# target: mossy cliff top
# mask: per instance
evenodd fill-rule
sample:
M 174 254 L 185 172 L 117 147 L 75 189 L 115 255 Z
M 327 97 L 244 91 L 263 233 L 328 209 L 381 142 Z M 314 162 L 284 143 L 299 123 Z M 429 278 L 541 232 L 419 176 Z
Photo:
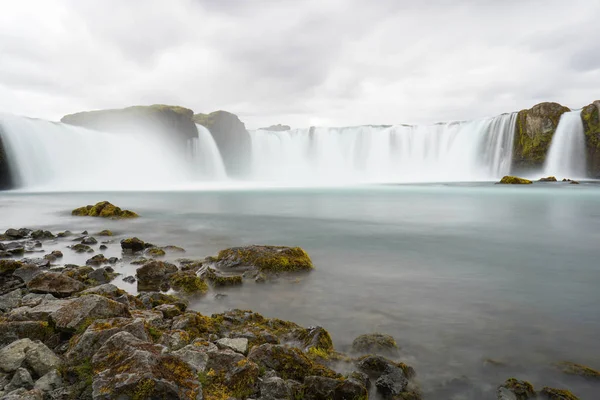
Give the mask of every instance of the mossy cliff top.
M 121 109 L 112 109 L 81 112 L 64 116 L 61 120 L 61 122 L 93 129 L 119 133 L 134 130 L 154 131 L 165 132 L 171 135 L 175 132 L 184 139 L 197 137 L 197 132 L 193 119 L 193 111 L 184 107 L 159 104 L 147 106 L 133 106 Z
M 558 125 L 560 118 L 563 113 L 570 111 L 570 109 L 558 103 L 548 102 L 538 104 L 527 110 L 521 110 L 518 114 L 513 150 L 513 166 L 522 169 L 534 168 L 543 166 L 553 135 Z
M 587 153 L 588 173 L 591 177 L 600 178 L 600 100 L 596 100 L 582 109 L 581 114 L 584 129 Z

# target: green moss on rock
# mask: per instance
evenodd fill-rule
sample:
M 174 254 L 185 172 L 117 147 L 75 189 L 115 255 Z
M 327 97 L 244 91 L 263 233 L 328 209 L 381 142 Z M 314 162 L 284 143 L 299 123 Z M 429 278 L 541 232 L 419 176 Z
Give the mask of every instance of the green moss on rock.
M 600 372 L 587 366 L 571 362 L 565 362 L 557 363 L 557 366 L 563 373 L 571 375 L 575 375 L 583 377 L 589 379 L 596 380 L 600 381 Z
M 514 176 L 505 176 L 497 183 L 502 184 L 532 184 L 532 181 L 522 178 Z
M 538 396 L 543 399 L 552 400 L 579 400 L 579 397 L 576 396 L 569 391 L 568 390 L 556 389 L 548 387 L 544 387 L 539 393 L 543 396 Z
M 170 276 L 169 283 L 173 289 L 178 291 L 182 291 L 186 294 L 190 295 L 197 294 L 205 294 L 208 290 L 208 286 L 204 280 L 191 271 L 179 271 Z
M 139 215 L 129 210 L 123 210 L 107 201 L 103 201 L 93 205 L 89 205 L 72 210 L 72 215 L 77 216 L 86 216 L 107 218 L 116 219 L 120 219 L 135 218 Z
M 256 245 L 251 246 L 231 248 L 220 251 L 216 259 L 218 265 L 231 268 L 240 267 L 253 267 L 257 269 L 261 272 L 270 273 L 304 271 L 308 271 L 314 268 L 311 260 L 307 253 L 299 247 L 271 246 Z
M 570 111 L 570 109 L 557 103 L 546 102 L 538 104 L 527 110 L 522 110 L 518 113 L 513 148 L 513 167 L 520 169 L 529 169 L 543 166 L 553 135 L 558 125 L 560 118 L 563 113 Z
M 239 285 L 243 283 L 243 279 L 241 275 L 225 275 L 220 273 L 216 271 L 211 268 L 207 268 L 204 275 L 207 280 L 214 286 L 218 287 L 231 286 Z
M 581 116 L 584 128 L 586 146 L 588 173 L 591 177 L 600 178 L 600 100 L 597 100 L 582 109 Z

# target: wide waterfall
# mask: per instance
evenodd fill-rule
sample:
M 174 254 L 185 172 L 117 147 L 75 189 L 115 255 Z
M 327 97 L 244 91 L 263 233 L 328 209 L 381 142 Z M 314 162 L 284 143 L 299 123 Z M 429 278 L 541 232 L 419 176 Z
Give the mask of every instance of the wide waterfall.
M 167 137 L 163 139 L 156 136 L 149 137 L 142 132 L 135 132 L 120 134 L 101 132 L 65 124 L 8 115 L 0 115 L 0 131 L 16 186 L 30 190 L 48 190 L 57 191 L 80 190 L 151 190 L 189 181 L 190 169 L 184 154 L 180 154 Z
M 196 124 L 198 132 L 198 137 L 190 140 L 189 146 L 193 165 L 194 165 L 194 175 L 196 179 L 203 180 L 223 180 L 227 178 L 224 163 L 216 143 L 209 130 L 202 125 Z
M 431 125 L 366 126 L 343 128 L 319 128 L 301 129 L 279 132 L 260 130 L 250 132 L 252 141 L 252 166 L 249 179 L 260 181 L 283 182 L 290 184 L 328 184 L 387 182 L 429 182 L 494 180 L 510 172 L 513 142 L 517 113 L 510 113 L 492 118 L 466 122 L 455 122 Z
M 586 175 L 586 162 L 585 139 L 583 123 L 581 117 L 581 110 L 577 110 L 565 113 L 561 116 L 560 120 L 551 142 L 544 168 L 544 175 L 553 175 L 564 178 L 584 178 Z

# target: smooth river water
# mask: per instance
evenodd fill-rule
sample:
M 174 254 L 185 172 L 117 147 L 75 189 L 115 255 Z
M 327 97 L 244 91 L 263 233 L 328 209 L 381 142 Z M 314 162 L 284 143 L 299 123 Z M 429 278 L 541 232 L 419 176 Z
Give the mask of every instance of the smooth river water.
M 322 325 L 332 334 L 336 347 L 342 351 L 361 333 L 377 331 L 393 334 L 401 348 L 401 359 L 414 367 L 427 399 L 473 399 L 494 398 L 495 387 L 511 376 L 529 380 L 539 389 L 545 386 L 569 389 L 584 399 L 600 398 L 600 384 L 556 373 L 552 364 L 566 359 L 600 369 L 600 184 L 537 183 L 531 186 L 506 187 L 489 183 L 467 184 L 375 186 L 341 189 L 295 189 L 194 192 L 41 193 L 0 192 L 0 229 L 26 227 L 73 231 L 111 229 L 118 235 L 105 256 L 120 255 L 119 238 L 134 235 L 158 245 L 176 244 L 185 248 L 187 258 L 199 258 L 215 254 L 221 249 L 244 244 L 269 244 L 301 246 L 310 254 L 317 269 L 300 279 L 283 279 L 275 284 L 259 285 L 251 283 L 224 291 L 228 296 L 218 300 L 211 295 L 193 303 L 191 307 L 207 314 L 231 308 L 249 308 L 268 316 L 292 320 L 304 325 Z M 138 212 L 143 216 L 135 221 L 115 221 L 69 216 L 72 208 L 105 200 Z M 89 256 L 72 254 L 67 250 L 63 261 L 83 264 Z M 117 272 L 135 273 L 131 265 L 117 265 Z M 114 283 L 130 290 L 136 289 L 117 278 Z

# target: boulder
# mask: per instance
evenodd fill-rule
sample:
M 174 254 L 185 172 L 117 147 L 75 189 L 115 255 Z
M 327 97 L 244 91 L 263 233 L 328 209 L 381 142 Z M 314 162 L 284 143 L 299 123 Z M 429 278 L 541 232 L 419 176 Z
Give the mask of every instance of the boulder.
M 289 386 L 287 385 L 285 380 L 276 376 L 266 378 L 261 382 L 260 387 L 261 399 L 266 400 L 293 400 L 292 392 Z
M 28 390 L 32 389 L 34 384 L 33 379 L 31 375 L 27 369 L 23 368 L 18 368 L 14 373 L 12 378 L 10 382 L 4 389 L 7 393 L 9 393 L 17 389 L 23 389 Z
M 582 109 L 581 116 L 583 122 L 586 147 L 588 172 L 589 176 L 596 178 L 600 178 L 600 100 L 596 100 Z
M 248 339 L 244 338 L 221 338 L 215 342 L 218 347 L 224 349 L 229 349 L 241 354 L 246 354 L 248 350 Z
M 242 272 L 253 270 L 265 273 L 274 273 L 285 272 L 308 271 L 314 268 L 311 260 L 307 253 L 302 249 L 297 247 L 253 245 L 251 246 L 230 248 L 220 251 L 217 257 L 210 260 L 217 269 L 225 271 Z
M 304 400 L 341 399 L 368 399 L 368 394 L 367 389 L 363 386 L 356 382 L 351 380 L 344 380 L 315 376 L 309 376 L 304 379 Z
M 189 366 L 193 368 L 196 373 L 205 372 L 209 357 L 206 350 L 198 346 L 191 344 L 172 352 L 173 355 L 186 362 Z
M 262 345 L 253 347 L 248 356 L 248 359 L 265 368 L 275 370 L 282 378 L 303 381 L 306 376 L 321 376 L 334 378 L 338 375 L 328 368 L 315 363 L 311 360 L 300 350 L 294 347 L 289 347 L 282 345 L 264 344 Z
M 193 118 L 196 123 L 204 126 L 210 131 L 218 147 L 223 159 L 228 175 L 232 177 L 240 177 L 247 173 L 250 164 L 251 148 L 251 141 L 250 136 L 244 125 L 237 116 L 226 111 L 216 111 L 209 114 L 196 114 Z
M 193 295 L 197 294 L 200 295 L 205 294 L 208 290 L 208 286 L 205 281 L 201 277 L 197 276 L 195 272 L 191 271 L 178 271 L 169 276 L 169 284 L 174 290 L 181 291 L 188 295 Z M 139 279 L 138 284 L 139 286 Z
M 122 317 L 131 318 L 131 314 L 125 305 L 98 295 L 93 294 L 83 296 L 73 300 L 67 305 L 62 307 L 50 315 L 50 319 L 57 330 L 72 332 L 84 329 L 97 319 L 103 319 L 117 317 Z
M 138 287 L 138 290 L 143 291 L 158 291 L 160 288 L 162 283 L 167 281 L 170 276 L 177 272 L 177 267 L 172 264 L 160 261 L 151 261 L 136 270 L 136 275 Z
M 150 340 L 145 328 L 143 320 L 139 319 L 133 320 L 129 318 L 119 318 L 102 319 L 96 320 L 89 325 L 83 334 L 76 338 L 65 356 L 71 363 L 78 363 L 90 358 L 94 355 L 107 340 L 117 333 L 126 331 L 138 339 L 145 341 Z
M 542 167 L 545 161 L 551 141 L 563 113 L 570 111 L 568 108 L 556 103 L 547 102 L 538 104 L 527 110 L 522 110 L 518 113 L 516 127 L 513 149 L 513 168 L 520 170 L 525 170 Z
M 209 267 L 210 268 L 206 268 L 202 276 L 208 280 L 212 286 L 219 287 L 239 285 L 243 283 L 243 279 L 242 275 L 234 274 L 227 274 Z
M 22 267 L 23 263 L 19 261 L 9 260 L 0 260 L 0 276 L 9 276 L 13 274 L 17 269 Z
M 23 365 L 25 361 L 27 351 L 31 348 L 35 346 L 35 342 L 26 338 L 14 342 L 0 349 L 0 369 L 4 372 L 11 373 L 15 371 Z
M 194 369 L 177 357 L 171 354 L 166 354 L 163 346 L 150 343 L 139 339 L 127 332 L 120 332 L 108 339 L 96 353 L 92 359 L 94 374 L 92 387 L 94 399 L 128 398 L 133 394 L 133 398 L 158 398 L 188 400 L 202 400 L 202 390 Z
M 47 272 L 37 275 L 32 278 L 27 285 L 29 290 L 34 293 L 49 293 L 56 297 L 67 297 L 72 295 L 85 289 L 85 287 L 82 283 L 63 274 L 55 272 Z
M 0 297 L 0 312 L 6 312 L 10 310 L 19 306 L 22 298 L 23 294 L 21 289 L 17 289 L 1 296 Z
M 556 177 L 552 176 L 548 176 L 550 177 L 543 177 L 538 180 L 541 182 L 557 182 L 557 181 Z
M 357 353 L 368 354 L 398 355 L 398 347 L 394 338 L 390 335 L 378 333 L 372 333 L 370 334 L 364 334 L 357 337 L 352 344 L 352 351 Z
M 47 322 L 43 321 L 11 321 L 7 322 L 0 322 L 0 346 L 4 346 L 20 339 L 26 339 L 37 340 L 45 342 L 54 335 L 54 332 Z
M 513 400 L 526 400 L 535 398 L 536 394 L 533 387 L 529 382 L 525 381 L 518 380 L 514 378 L 510 378 L 502 385 L 498 387 L 497 391 L 497 395 L 498 399 Z
M 532 181 L 522 178 L 514 176 L 505 176 L 497 183 L 502 184 L 532 184 Z
M 141 240 L 136 237 L 132 237 L 132 238 L 123 239 L 120 243 L 123 251 L 129 251 L 135 253 L 143 250 L 149 246 L 145 242 Z
M 71 300 L 52 300 L 48 299 L 43 301 L 39 304 L 32 307 L 24 306 L 13 309 L 7 316 L 8 321 L 47 321 L 51 314 L 61 308 L 71 303 Z
M 103 201 L 93 205 L 89 205 L 75 209 L 70 213 L 74 216 L 83 216 L 98 217 L 116 219 L 136 218 L 139 215 L 134 212 L 129 210 L 123 210 L 107 201 Z
M 26 356 L 25 361 L 30 370 L 31 370 L 38 376 L 42 376 L 59 367 L 61 363 L 61 359 L 51 350 L 47 346 L 40 342 L 34 342 L 34 345 L 29 348 L 26 352 Z
M 61 376 L 57 370 L 53 369 L 44 375 L 39 379 L 35 383 L 34 388 L 39 390 L 44 393 L 48 393 L 59 388 L 63 386 L 63 381 Z
M 114 300 L 125 293 L 125 292 L 114 285 L 109 283 L 106 283 L 101 285 L 84 290 L 79 294 L 83 295 L 92 294 L 96 294 L 113 299 Z

